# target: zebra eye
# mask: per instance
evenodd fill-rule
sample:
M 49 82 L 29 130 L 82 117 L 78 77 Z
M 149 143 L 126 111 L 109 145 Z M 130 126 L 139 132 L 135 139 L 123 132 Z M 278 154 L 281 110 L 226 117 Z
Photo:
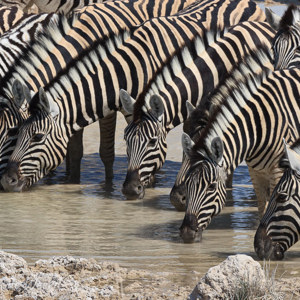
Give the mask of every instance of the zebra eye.
M 44 137 L 44 134 L 42 133 L 38 133 L 34 135 L 31 139 L 32 142 L 36 142 L 37 143 L 42 141 Z
M 8 135 L 9 137 L 16 136 L 18 133 L 18 129 L 19 131 L 18 127 L 11 127 L 13 128 L 9 128 L 8 131 Z
M 208 187 L 207 189 L 210 191 L 212 191 L 216 190 L 217 186 L 217 184 L 215 183 L 211 183 Z
M 156 145 L 157 139 L 158 138 L 153 138 L 149 141 L 148 146 L 152 147 Z
M 288 197 L 289 196 L 285 193 L 278 193 L 276 197 L 276 201 L 280 203 L 283 203 L 287 201 Z

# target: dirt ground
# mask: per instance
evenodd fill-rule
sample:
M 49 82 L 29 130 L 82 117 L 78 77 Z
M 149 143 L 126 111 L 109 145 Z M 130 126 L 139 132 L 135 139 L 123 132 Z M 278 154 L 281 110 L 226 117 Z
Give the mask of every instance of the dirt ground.
M 172 274 L 168 273 L 153 273 L 141 270 L 131 270 L 120 267 L 117 263 L 103 262 L 98 262 L 94 259 L 76 258 L 69 256 L 54 257 L 50 259 L 37 261 L 33 266 L 29 266 L 24 259 L 19 256 L 0 251 L 0 299 L 33 300 L 43 299 L 47 300 L 54 299 L 64 300 L 91 299 L 111 299 L 115 300 L 120 299 L 124 300 L 131 299 L 149 299 L 158 300 L 162 299 L 177 300 L 189 299 L 189 296 L 194 287 L 176 285 L 172 283 Z M 274 298 L 275 299 L 299 299 L 300 295 L 300 278 L 294 278 L 292 279 L 281 279 L 276 281 L 274 285 L 274 296 L 277 292 L 285 292 L 286 297 Z

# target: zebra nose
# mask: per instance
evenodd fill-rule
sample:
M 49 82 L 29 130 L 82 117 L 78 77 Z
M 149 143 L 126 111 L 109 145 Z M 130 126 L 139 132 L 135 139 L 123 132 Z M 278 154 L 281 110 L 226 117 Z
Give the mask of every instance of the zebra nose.
M 183 183 L 179 185 L 174 185 L 171 191 L 170 196 L 170 200 L 171 204 L 175 207 L 177 211 L 185 211 L 186 207 L 186 197 L 185 186 Z
M 183 222 L 180 228 L 180 235 L 185 243 L 191 243 L 199 241 L 201 241 L 202 237 L 202 232 L 201 230 L 197 230 L 197 218 L 195 215 L 191 214 L 186 214 L 184 218 Z
M 142 184 L 141 183 L 139 175 L 137 170 L 133 171 L 128 171 L 123 185 L 122 192 L 124 195 L 128 200 L 141 199 L 144 197 L 144 188 Z
M 19 175 L 18 177 L 19 169 L 19 165 L 16 163 L 10 163 L 9 165 L 8 163 L 6 170 L 2 176 L 1 180 L 1 184 L 5 191 L 13 191 L 13 190 L 17 185 L 19 182 Z
M 260 224 L 256 232 L 254 240 L 254 248 L 257 255 L 261 260 L 266 259 L 277 260 L 281 260 L 284 256 L 284 252 L 282 248 L 280 247 L 279 243 L 274 243 L 271 238 L 267 233 L 266 227 L 264 225 Z

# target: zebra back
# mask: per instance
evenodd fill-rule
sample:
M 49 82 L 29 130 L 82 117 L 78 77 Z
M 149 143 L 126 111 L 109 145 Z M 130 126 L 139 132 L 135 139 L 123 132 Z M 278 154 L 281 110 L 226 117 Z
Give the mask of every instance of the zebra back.
M 23 19 L 28 16 L 22 10 L 15 6 L 14 7 L 0 6 L 0 21 L 1 19 L 0 26 L 0 37 L 7 31 L 9 30 L 17 24 Z

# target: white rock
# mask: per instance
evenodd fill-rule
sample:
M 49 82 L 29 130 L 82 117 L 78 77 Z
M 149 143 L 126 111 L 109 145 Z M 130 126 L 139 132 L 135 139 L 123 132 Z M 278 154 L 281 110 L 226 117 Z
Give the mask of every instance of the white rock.
M 211 300 L 224 299 L 236 286 L 242 282 L 246 282 L 250 285 L 257 285 L 259 282 L 260 288 L 264 289 L 266 282 L 265 274 L 259 263 L 249 256 L 240 254 L 238 255 L 230 256 L 220 264 L 214 267 L 210 268 L 206 274 L 196 286 L 190 296 L 189 300 Z

